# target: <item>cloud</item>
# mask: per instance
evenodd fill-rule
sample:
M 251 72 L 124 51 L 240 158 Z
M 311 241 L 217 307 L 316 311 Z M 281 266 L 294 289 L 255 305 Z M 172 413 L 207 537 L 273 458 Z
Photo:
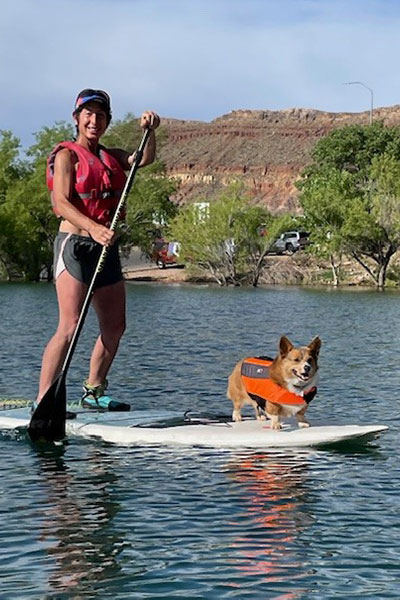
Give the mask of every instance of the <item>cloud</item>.
M 12 130 L 28 144 L 31 133 L 58 120 L 69 120 L 75 95 L 85 87 L 105 88 L 112 96 L 114 117 L 122 117 L 129 111 L 139 115 L 145 108 L 153 108 L 164 116 L 208 120 L 237 108 L 279 109 L 294 106 L 336 111 L 366 110 L 369 106 L 368 91 L 359 86 L 342 86 L 344 81 L 359 80 L 374 89 L 376 106 L 397 104 L 400 84 L 394 76 L 400 43 L 398 36 L 400 9 L 397 2 L 369 0 L 190 0 L 78 0 L 3 0 L 0 27 L 0 86 L 3 91 L 0 109 L 0 128 Z

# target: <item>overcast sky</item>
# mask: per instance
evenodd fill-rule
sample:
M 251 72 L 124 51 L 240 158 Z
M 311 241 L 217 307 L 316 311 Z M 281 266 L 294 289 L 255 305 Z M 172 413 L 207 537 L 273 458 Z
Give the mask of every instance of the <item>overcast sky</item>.
M 370 109 L 370 92 L 360 85 L 344 86 L 346 81 L 361 81 L 374 91 L 374 106 L 388 106 L 400 103 L 399 51 L 400 47 L 400 0 L 0 0 L 0 129 L 9 129 L 27 145 L 33 143 L 32 133 L 59 120 L 70 120 L 73 102 L 77 92 L 86 87 L 104 88 L 111 94 L 114 118 L 123 118 L 129 110 L 138 116 L 147 107 L 156 110 L 161 116 L 209 121 L 234 109 L 282 109 L 292 107 L 315 108 L 330 111 L 358 111 Z

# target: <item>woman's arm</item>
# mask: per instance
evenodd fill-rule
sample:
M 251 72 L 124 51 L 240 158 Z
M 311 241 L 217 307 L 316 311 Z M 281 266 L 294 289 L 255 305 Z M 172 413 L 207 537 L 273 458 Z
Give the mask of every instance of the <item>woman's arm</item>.
M 156 139 L 154 130 L 160 125 L 160 119 L 158 115 L 152 111 L 145 111 L 141 117 L 140 124 L 143 130 L 150 128 L 150 134 L 146 145 L 143 152 L 143 157 L 138 167 L 143 167 L 150 164 L 154 161 L 156 150 Z M 129 170 L 133 163 L 135 158 L 136 152 L 131 154 L 121 149 L 114 149 L 107 149 L 120 163 L 124 170 Z

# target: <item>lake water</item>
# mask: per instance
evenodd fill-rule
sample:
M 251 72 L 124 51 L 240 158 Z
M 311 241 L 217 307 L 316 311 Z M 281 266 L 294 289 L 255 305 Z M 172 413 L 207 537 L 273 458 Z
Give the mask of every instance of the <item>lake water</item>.
M 285 333 L 297 343 L 307 343 L 316 333 L 322 338 L 320 391 L 307 412 L 312 424 L 388 424 L 389 431 L 367 449 L 264 451 L 121 447 L 74 439 L 60 449 L 33 447 L 25 436 L 4 434 L 0 438 L 1 487 L 0 492 L 0 599 L 235 599 L 320 600 L 358 598 L 367 599 L 400 598 L 400 521 L 399 498 L 400 294 L 392 293 L 295 289 L 236 289 L 128 284 L 128 328 L 110 376 L 110 391 L 117 397 L 131 402 L 136 412 L 192 409 L 230 414 L 232 408 L 225 397 L 226 379 L 235 362 L 245 355 L 274 354 L 280 334 Z M 0 289 L 0 395 L 34 398 L 43 348 L 55 326 L 57 311 L 53 285 L 1 284 Z M 94 316 L 89 315 L 68 375 L 68 398 L 78 398 L 96 328 Z

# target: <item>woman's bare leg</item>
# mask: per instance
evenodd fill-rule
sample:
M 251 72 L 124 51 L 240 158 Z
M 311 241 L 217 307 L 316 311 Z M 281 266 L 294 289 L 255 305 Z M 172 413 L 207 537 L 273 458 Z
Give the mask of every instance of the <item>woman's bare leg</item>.
M 58 277 L 56 283 L 59 311 L 59 321 L 57 329 L 54 335 L 48 343 L 43 355 L 37 402 L 39 402 L 49 388 L 60 372 L 71 340 L 77 324 L 87 289 L 86 285 L 74 278 L 65 270 Z
M 125 283 L 122 281 L 112 285 L 102 287 L 96 290 L 93 299 L 93 303 L 99 322 L 100 334 L 95 344 L 90 361 L 90 370 L 87 383 L 92 386 L 96 386 L 104 382 L 118 348 L 120 340 L 125 330 L 126 325 L 125 296 Z

